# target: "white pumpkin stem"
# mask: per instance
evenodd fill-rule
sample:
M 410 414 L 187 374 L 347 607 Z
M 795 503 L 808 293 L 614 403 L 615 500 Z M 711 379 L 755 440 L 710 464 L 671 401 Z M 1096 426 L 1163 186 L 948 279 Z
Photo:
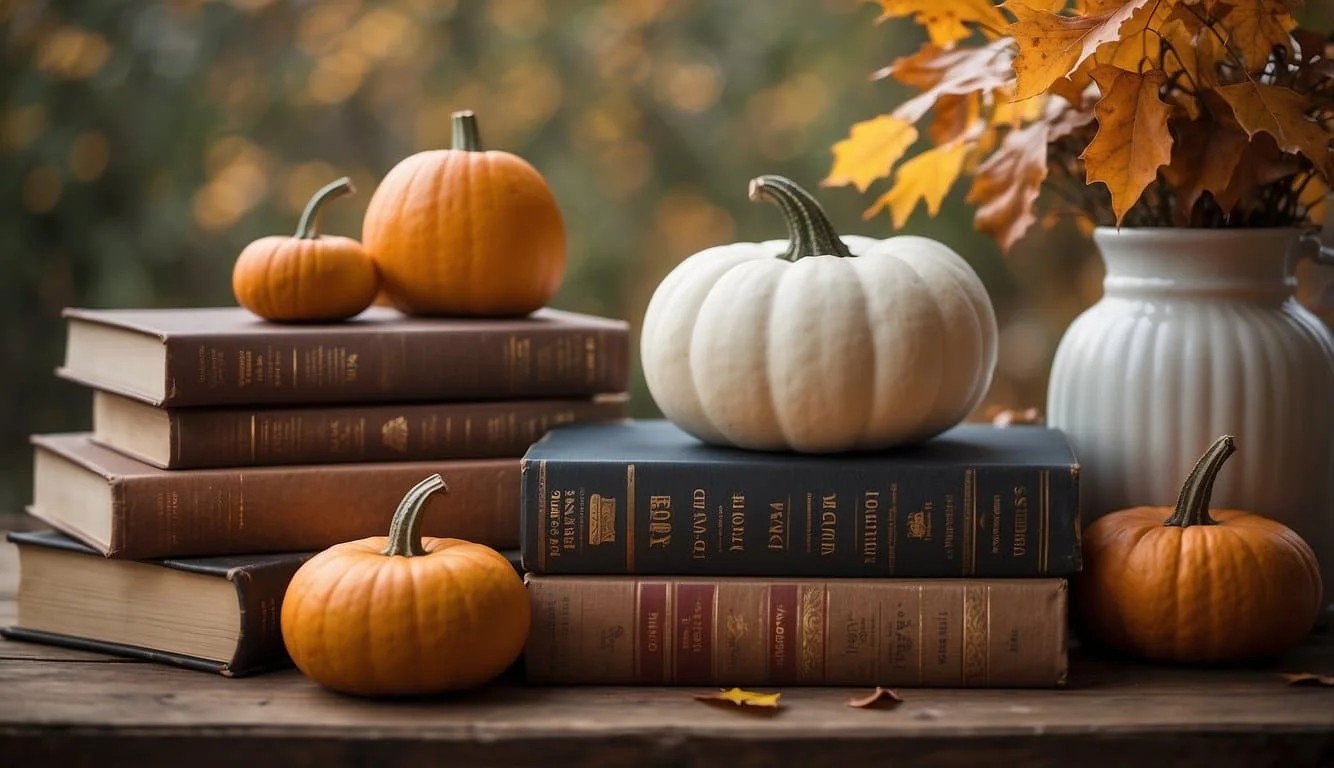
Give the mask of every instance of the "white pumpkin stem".
M 1209 514 L 1209 507 L 1214 484 L 1221 467 L 1235 451 L 1235 438 L 1229 434 L 1218 438 L 1198 461 L 1188 476 L 1179 495 L 1172 515 L 1163 524 L 1185 528 L 1192 525 L 1213 525 L 1217 523 Z
M 296 232 L 295 237 L 299 239 L 313 239 L 318 237 L 318 227 L 319 217 L 325 204 L 340 197 L 354 193 L 355 189 L 349 177 L 343 177 L 324 186 L 315 193 L 307 204 L 299 221 Z
M 392 519 L 386 548 L 381 553 L 386 556 L 421 556 L 427 554 L 421 542 L 421 510 L 427 498 L 436 491 L 443 490 L 448 493 L 447 485 L 441 475 L 433 474 L 410 489 L 399 504 Z
M 807 192 L 788 178 L 777 175 L 764 175 L 751 180 L 749 186 L 749 196 L 752 201 L 763 201 L 775 203 L 782 211 L 789 233 L 789 247 L 782 257 L 791 261 L 810 256 L 827 255 L 850 257 L 854 256 L 840 238 L 817 201 Z
M 483 151 L 478 124 L 474 113 L 469 109 L 452 113 L 452 146 L 453 150 L 472 151 Z

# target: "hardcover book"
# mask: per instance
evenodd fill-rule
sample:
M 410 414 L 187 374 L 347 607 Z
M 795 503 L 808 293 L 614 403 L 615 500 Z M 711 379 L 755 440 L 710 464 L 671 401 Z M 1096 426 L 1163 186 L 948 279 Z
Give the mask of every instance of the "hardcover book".
M 0 630 L 7 637 L 155 661 L 232 676 L 242 676 L 289 665 L 280 630 L 281 601 L 291 577 L 310 554 L 276 554 L 138 562 L 106 560 L 91 549 L 55 532 L 9 533 L 19 552 L 18 625 Z
M 1069 575 L 1079 569 L 1078 464 L 1063 434 L 1052 429 L 964 424 L 918 446 L 887 451 L 832 455 L 763 453 L 705 445 L 664 420 L 557 427 L 528 451 L 523 464 L 523 560 L 528 571 L 552 574 L 632 574 L 864 577 L 1025 577 Z
M 1065 684 L 1067 672 L 1067 585 L 1064 579 L 930 580 L 878 579 L 837 579 L 833 580 L 673 577 L 548 577 L 529 575 L 526 579 L 533 605 L 533 622 L 525 654 L 527 680 L 537 683 L 755 686 L 810 685 L 961 687 L 1049 687 Z
M 423 535 L 461 538 L 501 549 L 518 546 L 519 459 L 433 461 L 167 471 L 143 463 L 93 443 L 86 434 L 34 435 L 35 455 L 33 515 L 109 557 L 133 559 L 315 550 L 343 541 L 388 533 L 390 520 L 402 496 L 418 481 L 438 471 L 448 481 L 449 493 L 431 496 L 423 513 Z
M 628 383 L 628 325 L 623 322 L 545 308 L 518 319 L 410 318 L 387 308 L 373 307 L 350 321 L 328 324 L 278 324 L 266 322 L 238 307 L 226 308 L 121 310 L 65 309 L 69 334 L 64 364 L 56 373 L 67 379 L 160 406 L 247 404 L 305 404 L 324 402 L 430 401 L 567 397 L 625 391 Z
M 550 428 L 563 424 L 624 418 L 627 399 L 623 394 L 576 399 L 449 403 L 388 403 L 342 406 L 161 408 L 108 392 L 93 392 L 93 440 L 154 466 L 171 469 L 416 460 L 519 457 Z

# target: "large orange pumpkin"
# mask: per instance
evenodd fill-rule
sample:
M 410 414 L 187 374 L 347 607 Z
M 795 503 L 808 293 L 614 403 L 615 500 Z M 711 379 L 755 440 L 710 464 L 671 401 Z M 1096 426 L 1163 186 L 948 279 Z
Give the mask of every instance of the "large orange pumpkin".
M 232 278 L 234 294 L 241 306 L 268 320 L 284 322 L 341 320 L 358 314 L 370 305 L 378 290 L 379 282 L 374 262 L 355 239 L 344 237 L 318 235 L 318 219 L 324 205 L 336 198 L 355 192 L 350 180 L 344 177 L 327 185 L 316 192 L 306 206 L 294 236 L 268 236 L 250 243 L 241 253 L 234 266 Z
M 1322 589 L 1316 558 L 1308 545 L 1291 529 L 1265 517 L 1239 510 L 1208 510 L 1211 493 L 1219 469 L 1235 449 L 1232 436 L 1223 436 L 1204 454 L 1186 481 L 1174 508 L 1141 507 L 1114 512 L 1095 521 L 1084 534 L 1084 570 L 1076 582 L 1075 607 L 1085 631 L 1095 640 L 1120 651 L 1157 661 L 1192 663 L 1231 662 L 1272 655 L 1299 644 L 1310 631 L 1319 612 Z
M 454 114 L 453 149 L 415 153 L 391 169 L 373 195 L 363 223 L 363 241 L 379 266 L 385 293 L 394 305 L 411 315 L 522 316 L 544 306 L 560 285 L 566 262 L 565 230 L 559 208 L 543 177 L 526 160 L 506 152 L 482 150 L 476 120 L 471 111 Z
M 512 565 L 496 551 L 484 546 L 450 538 L 420 538 L 420 510 L 426 498 L 446 485 L 440 475 L 433 475 L 409 490 L 394 515 L 388 537 L 373 537 L 335 545 L 303 564 L 288 586 L 281 611 L 281 628 L 287 650 L 299 669 L 320 684 L 340 692 L 372 696 L 427 694 L 474 687 L 496 677 L 517 659 L 526 641 L 531 619 L 528 595 Z

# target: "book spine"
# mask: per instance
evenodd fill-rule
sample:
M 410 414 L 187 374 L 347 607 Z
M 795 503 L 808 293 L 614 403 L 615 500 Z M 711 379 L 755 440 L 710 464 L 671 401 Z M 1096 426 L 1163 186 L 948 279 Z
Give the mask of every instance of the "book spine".
M 283 403 L 403 401 L 563 397 L 625 391 L 628 385 L 628 331 L 541 326 L 519 332 L 480 331 L 443 338 L 425 332 L 315 340 L 309 336 L 275 332 L 255 341 L 232 338 L 168 338 L 165 406 Z
M 909 467 L 870 472 L 827 461 L 743 465 L 737 462 L 589 462 L 542 460 L 524 462 L 523 553 L 525 568 L 536 573 L 856 577 L 1025 577 L 1070 575 L 1080 569 L 1077 466 Z
M 290 665 L 281 631 L 281 616 L 282 602 L 288 585 L 304 559 L 288 561 L 257 568 L 236 568 L 226 576 L 236 588 L 240 614 L 240 635 L 233 658 L 222 670 L 222 674 L 239 677 Z
M 559 577 L 528 576 L 527 581 L 533 607 L 533 621 L 524 658 L 530 683 L 639 685 L 644 684 L 744 686 L 811 685 L 962 687 L 1047 687 L 1065 684 L 1067 667 L 1066 636 L 1067 586 L 1062 579 L 961 580 L 845 580 Z
M 420 405 L 253 410 L 249 409 L 172 409 L 171 414 L 171 469 L 359 462 L 518 457 L 555 425 L 625 417 L 625 399 L 596 400 L 586 399 L 459 403 L 444 405 Z
M 479 460 L 458 462 L 312 466 L 241 471 L 209 470 L 178 472 L 122 478 L 112 489 L 116 499 L 110 557 L 135 559 L 319 550 L 340 542 L 387 534 L 391 516 L 404 493 L 423 478 L 437 471 L 446 478 L 450 493 L 432 496 L 424 513 L 423 536 L 460 538 L 501 549 L 518 546 L 518 460 Z

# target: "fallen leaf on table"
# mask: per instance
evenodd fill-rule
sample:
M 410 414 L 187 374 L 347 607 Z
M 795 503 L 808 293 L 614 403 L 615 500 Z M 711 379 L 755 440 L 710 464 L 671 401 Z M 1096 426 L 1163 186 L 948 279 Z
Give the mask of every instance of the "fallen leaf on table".
M 722 689 L 717 693 L 705 695 L 698 695 L 694 697 L 697 701 L 731 703 L 739 707 L 743 706 L 772 709 L 778 709 L 781 693 L 774 693 L 768 694 L 749 691 L 737 688 Z
M 1334 687 L 1334 675 L 1320 675 L 1309 673 L 1288 673 L 1283 676 L 1288 685 L 1297 686 Z
M 902 703 L 903 699 L 892 689 L 877 686 L 873 692 L 866 696 L 852 699 L 847 702 L 849 707 L 860 708 L 870 708 L 881 704 L 892 707 Z

